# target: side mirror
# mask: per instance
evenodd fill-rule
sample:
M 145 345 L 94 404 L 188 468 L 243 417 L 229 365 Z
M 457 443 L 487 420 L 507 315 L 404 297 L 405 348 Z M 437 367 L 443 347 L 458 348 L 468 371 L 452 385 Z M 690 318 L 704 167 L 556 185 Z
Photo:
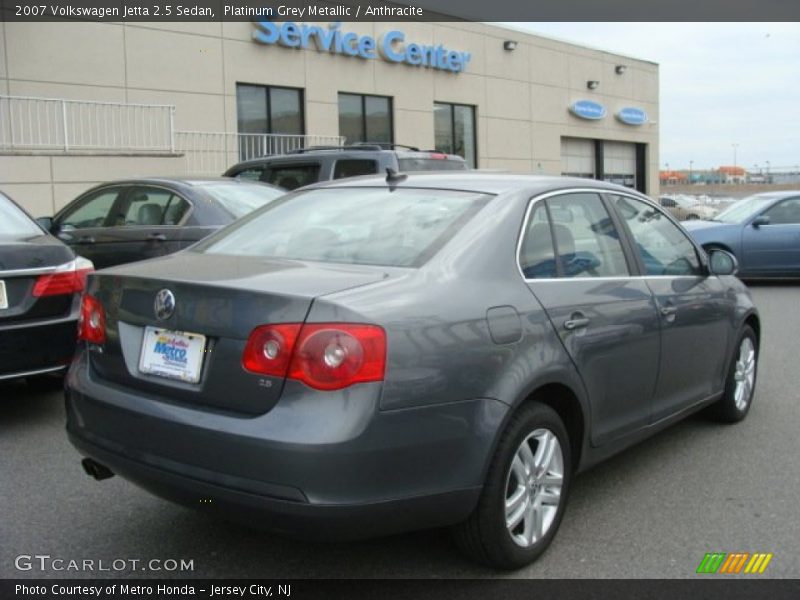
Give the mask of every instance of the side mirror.
M 51 232 L 53 225 L 53 221 L 52 217 L 39 217 L 35 219 L 39 225 L 44 229 L 49 232 Z
M 750 223 L 755 229 L 763 225 L 768 225 L 770 222 L 770 217 L 765 215 L 759 215 Z
M 718 249 L 713 249 L 708 252 L 709 264 L 709 270 L 712 274 L 720 276 L 729 275 L 735 275 L 738 271 L 738 261 L 734 255 L 724 250 Z

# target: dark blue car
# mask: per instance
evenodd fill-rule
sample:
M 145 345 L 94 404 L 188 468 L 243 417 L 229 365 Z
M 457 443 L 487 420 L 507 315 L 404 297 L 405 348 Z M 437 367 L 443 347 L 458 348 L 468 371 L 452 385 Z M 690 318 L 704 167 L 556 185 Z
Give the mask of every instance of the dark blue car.
M 690 221 L 682 224 L 706 250 L 717 248 L 726 250 L 735 255 L 739 262 L 739 276 L 744 277 L 800 277 L 800 191 L 782 191 L 755 195 L 741 200 L 719 214 L 712 221 Z

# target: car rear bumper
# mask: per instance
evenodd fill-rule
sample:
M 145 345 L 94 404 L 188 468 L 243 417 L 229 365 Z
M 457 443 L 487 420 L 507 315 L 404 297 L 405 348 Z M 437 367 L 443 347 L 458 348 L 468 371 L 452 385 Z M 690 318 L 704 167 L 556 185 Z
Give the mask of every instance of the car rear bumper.
M 77 315 L 70 315 L 70 317 L 43 321 L 17 322 L 12 325 L 0 326 L 0 380 L 27 377 L 62 371 L 70 362 L 75 350 L 77 334 Z
M 361 398 L 354 389 L 347 403 L 357 410 L 340 409 L 322 427 L 304 430 L 304 424 L 316 422 L 312 411 L 327 400 L 322 396 L 313 397 L 306 408 L 301 400 L 282 398 L 270 412 L 252 419 L 179 406 L 95 380 L 84 352 L 79 352 L 67 378 L 67 426 L 70 439 L 80 452 L 153 493 L 182 504 L 219 513 L 265 529 L 310 538 L 349 539 L 452 524 L 467 517 L 476 504 L 495 437 L 508 408 L 497 400 L 481 399 L 395 411 L 378 410 L 379 394 L 367 385 Z

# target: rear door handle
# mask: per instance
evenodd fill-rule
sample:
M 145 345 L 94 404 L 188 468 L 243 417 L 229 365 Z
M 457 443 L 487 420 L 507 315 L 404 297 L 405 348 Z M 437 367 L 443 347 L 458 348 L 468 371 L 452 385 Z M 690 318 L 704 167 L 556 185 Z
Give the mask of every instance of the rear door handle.
M 584 316 L 580 313 L 576 313 L 571 316 L 571 318 L 565 321 L 563 326 L 567 330 L 573 330 L 586 327 L 590 323 L 590 319 Z
M 95 238 L 91 236 L 82 236 L 84 237 L 80 237 L 77 241 L 78 244 L 94 244 L 95 242 Z
M 156 241 L 166 241 L 166 237 L 164 234 L 158 233 L 152 233 L 147 236 L 147 240 Z

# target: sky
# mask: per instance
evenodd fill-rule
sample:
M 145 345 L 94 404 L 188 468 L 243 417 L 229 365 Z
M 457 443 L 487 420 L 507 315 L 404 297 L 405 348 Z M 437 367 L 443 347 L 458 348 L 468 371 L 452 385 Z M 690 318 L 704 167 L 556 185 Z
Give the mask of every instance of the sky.
M 800 23 L 514 23 L 508 25 L 564 40 L 660 63 L 660 168 L 688 169 L 690 159 L 695 170 L 733 164 L 735 143 L 736 164 L 752 170 L 758 165 L 759 169 L 784 167 L 796 168 L 800 163 Z

